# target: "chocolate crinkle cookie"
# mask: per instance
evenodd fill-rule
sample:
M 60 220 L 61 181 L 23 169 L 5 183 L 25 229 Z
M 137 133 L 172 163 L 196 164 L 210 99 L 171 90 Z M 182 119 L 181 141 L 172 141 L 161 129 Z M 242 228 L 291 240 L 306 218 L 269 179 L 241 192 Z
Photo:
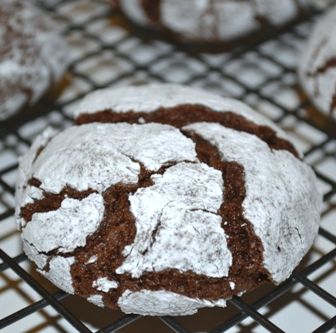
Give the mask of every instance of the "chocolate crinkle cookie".
M 37 101 L 48 88 L 56 81 L 60 79 L 68 62 L 65 42 L 62 39 L 59 33 L 60 28 L 56 22 L 27 1 L 19 0 L 0 0 L 0 120 L 4 119 L 12 115 L 25 105 L 29 105 Z
M 310 8 L 323 7 L 334 0 L 221 0 L 112 0 L 115 4 L 116 2 L 126 16 L 139 25 L 147 27 L 154 27 L 164 31 L 168 31 L 172 33 L 181 40 L 185 40 L 202 42 L 217 41 L 230 41 L 258 31 L 272 27 L 279 27 L 294 19 Z
M 313 31 L 306 45 L 303 49 L 301 60 L 299 63 L 299 73 L 301 84 L 309 96 L 320 111 L 336 121 L 336 37 L 335 33 L 336 29 L 336 6 L 323 17 L 318 22 Z
M 194 314 L 200 308 L 217 306 L 224 307 L 227 299 L 253 289 L 266 282 L 280 283 L 288 278 L 312 244 L 318 230 L 321 199 L 312 169 L 302 161 L 300 153 L 277 126 L 238 101 L 224 98 L 196 89 L 175 85 L 156 84 L 100 90 L 88 95 L 77 110 L 76 125 L 58 133 L 50 128 L 37 138 L 20 163 L 16 196 L 17 200 L 16 219 L 21 232 L 25 252 L 44 276 L 66 292 L 79 295 L 99 306 L 146 315 L 181 315 Z

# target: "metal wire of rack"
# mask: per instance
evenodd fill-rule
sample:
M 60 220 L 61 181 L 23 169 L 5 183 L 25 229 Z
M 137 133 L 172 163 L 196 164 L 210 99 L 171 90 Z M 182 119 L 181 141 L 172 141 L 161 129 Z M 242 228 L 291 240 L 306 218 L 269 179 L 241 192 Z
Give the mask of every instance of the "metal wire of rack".
M 336 165 L 336 130 L 322 131 L 320 122 L 308 113 L 313 108 L 298 88 L 296 70 L 298 52 L 318 14 L 312 15 L 296 25 L 290 25 L 271 38 L 221 54 L 194 53 L 162 41 L 138 38 L 121 23 L 118 13 L 112 11 L 106 1 L 72 0 L 34 0 L 47 13 L 56 15 L 65 26 L 64 34 L 71 46 L 72 61 L 66 86 L 56 101 L 49 96 L 40 101 L 37 107 L 0 124 L 0 317 L 0 328 L 5 332 L 143 332 L 175 332 L 179 333 L 207 331 L 211 333 L 230 332 L 336 332 Z M 228 309 L 201 310 L 198 314 L 191 317 L 174 318 L 170 317 L 146 318 L 135 315 L 125 315 L 116 311 L 98 309 L 73 296 L 57 290 L 35 272 L 22 252 L 18 233 L 14 231 L 14 203 L 15 179 L 18 157 L 28 148 L 36 134 L 48 126 L 63 128 L 70 124 L 72 110 L 86 93 L 103 87 L 145 82 L 163 82 L 168 81 L 203 87 L 214 92 L 243 100 L 287 130 L 290 136 L 304 152 L 305 157 L 315 168 L 324 197 L 324 207 L 319 235 L 310 254 L 287 281 L 278 286 L 265 286 L 243 297 L 236 297 L 228 301 Z M 14 291 L 19 294 L 23 301 L 11 305 Z M 40 321 L 31 325 L 38 313 Z M 295 308 L 295 303 L 300 303 L 301 308 Z

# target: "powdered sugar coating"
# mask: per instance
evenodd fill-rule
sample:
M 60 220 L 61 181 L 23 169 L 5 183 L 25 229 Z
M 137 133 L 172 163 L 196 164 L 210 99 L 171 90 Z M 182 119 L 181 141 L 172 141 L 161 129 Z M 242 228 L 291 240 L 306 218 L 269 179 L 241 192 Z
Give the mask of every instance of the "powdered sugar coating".
M 307 43 L 303 49 L 301 60 L 299 63 L 299 72 L 301 83 L 308 94 L 319 109 L 323 112 L 331 115 L 336 121 L 336 36 L 334 32 L 336 28 L 336 6 L 326 14 L 316 25 Z M 329 61 L 334 61 L 329 65 L 327 65 Z
M 130 196 L 131 210 L 136 220 L 136 236 L 132 245 L 127 246 L 124 250 L 125 259 L 121 267 L 115 271 L 119 274 L 129 273 L 136 279 L 147 271 L 161 271 L 165 269 L 174 268 L 184 272 L 189 270 L 199 274 L 204 274 L 211 277 L 227 277 L 232 261 L 232 255 L 227 247 L 225 233 L 221 226 L 221 217 L 217 214 L 223 199 L 223 181 L 221 172 L 204 164 L 181 163 L 168 169 L 164 174 L 153 177 L 154 185 L 146 188 L 140 189 L 134 194 Z
M 52 137 L 54 137 L 58 132 L 54 129 L 49 127 L 36 137 L 33 142 L 31 147 L 27 151 L 24 156 L 19 159 L 20 167 L 18 170 L 17 178 L 16 191 L 16 197 L 18 203 L 25 199 L 23 199 L 26 182 L 31 178 L 31 173 L 32 166 L 37 154 L 38 150 L 46 145 Z
M 111 289 L 114 289 L 118 287 L 119 286 L 118 282 L 111 280 L 110 280 L 106 277 L 103 277 L 99 278 L 95 281 L 94 281 L 92 286 L 98 290 L 99 291 L 107 292 Z
M 131 111 L 136 112 L 153 112 L 161 108 L 172 108 L 181 105 L 201 105 L 218 112 L 234 112 L 257 124 L 266 125 L 272 128 L 277 132 L 279 136 L 286 139 L 287 135 L 282 130 L 269 120 L 253 110 L 245 104 L 237 100 L 222 97 L 197 88 L 165 83 L 166 84 L 154 84 L 101 89 L 87 95 L 83 100 L 74 115 L 77 117 L 83 114 L 91 114 L 106 110 L 110 110 L 117 113 L 123 113 Z
M 33 244 L 36 250 L 32 255 L 32 260 L 40 261 L 39 253 L 51 251 L 57 249 L 61 252 L 69 252 L 80 246 L 85 246 L 87 236 L 96 231 L 103 218 L 104 210 L 104 203 L 101 193 L 111 186 L 117 183 L 137 183 L 141 162 L 148 170 L 156 171 L 166 164 L 187 161 L 196 162 L 195 144 L 172 126 L 156 124 L 133 125 L 122 123 L 119 124 L 92 124 L 70 128 L 59 134 L 49 130 L 39 137 L 21 161 L 19 171 L 21 175 L 18 182 L 17 201 L 18 207 L 22 207 L 26 202 L 31 190 L 27 183 L 30 178 L 37 178 L 41 183 L 39 188 L 46 192 L 60 193 L 62 189 L 68 186 L 79 191 L 91 189 L 98 191 L 81 200 L 65 198 L 60 208 L 54 211 L 33 214 L 32 219 L 26 226 L 18 208 L 16 217 L 19 224 L 24 227 L 22 238 L 28 243 Z M 36 153 L 41 146 L 45 147 L 36 158 Z
M 66 46 L 59 33 L 59 25 L 49 17 L 27 1 L 9 0 L 2 0 L 0 6 L 0 23 L 1 27 L 0 36 L 2 43 L 0 54 L 0 120 L 6 118 L 14 113 L 26 103 L 30 104 L 36 101 L 47 89 L 52 83 L 60 78 L 63 74 L 68 61 L 67 57 Z
M 93 255 L 93 257 L 92 255 L 86 263 L 87 264 L 92 264 L 96 262 L 98 258 L 97 255 Z
M 25 205 L 31 203 L 35 202 L 34 201 L 42 199 L 44 195 L 43 196 L 43 191 L 39 188 L 32 186 L 28 185 L 25 190 L 25 199 L 23 203 L 21 204 Z
M 38 150 L 46 145 L 51 138 L 56 135 L 57 131 L 51 128 L 48 128 L 36 137 L 30 149 L 26 152 L 24 156 L 19 159 L 20 168 L 18 168 L 16 186 L 15 196 L 16 204 L 16 216 L 19 216 L 21 207 L 27 203 L 31 203 L 33 199 L 39 199 L 42 197 L 36 194 L 41 191 L 27 184 L 32 175 L 32 166 L 37 154 Z M 25 225 L 25 222 L 21 219 L 16 218 L 18 228 Z M 32 193 L 36 193 L 32 198 Z
M 102 295 L 92 295 L 88 297 L 87 300 L 91 303 L 95 305 L 100 307 L 104 307 L 104 304 Z
M 246 196 L 243 202 L 244 215 L 253 225 L 256 235 L 261 239 L 264 249 L 264 266 L 271 274 L 273 280 L 278 284 L 287 278 L 311 246 L 317 234 L 320 219 L 321 197 L 317 189 L 315 176 L 311 168 L 288 152 L 281 150 L 271 150 L 265 142 L 253 135 L 227 128 L 215 123 L 195 123 L 183 128 L 196 133 L 217 147 L 224 161 L 230 161 L 239 163 L 244 167 Z
M 22 231 L 22 238 L 29 243 L 34 245 L 38 252 L 48 252 L 56 250 L 60 253 L 67 253 L 85 245 L 87 237 L 97 230 L 103 218 L 105 208 L 103 198 L 101 194 L 92 193 L 86 198 L 80 200 L 69 198 L 63 200 L 59 209 L 52 211 L 40 213 L 34 213 L 31 220 Z
M 197 299 L 191 298 L 171 292 L 162 290 L 163 291 L 157 291 L 143 290 L 136 292 L 126 290 L 118 300 L 118 304 L 121 310 L 125 313 L 137 313 L 143 315 L 157 316 L 166 315 L 176 316 L 185 315 L 190 315 L 196 313 L 200 308 L 217 306 L 224 307 L 226 306 L 226 301 L 224 300 L 211 301 L 202 299 Z
M 323 6 L 322 1 L 310 0 L 255 0 L 247 1 L 225 0 L 163 0 L 159 1 L 159 22 L 153 22 L 144 10 L 143 5 L 141 0 L 121 0 L 120 5 L 125 14 L 138 24 L 150 26 L 156 24 L 176 33 L 191 40 L 218 40 L 229 41 L 255 31 L 263 27 L 261 23 L 265 21 L 275 26 L 280 26 L 293 19 L 299 14 L 299 5 L 301 9 L 313 6 Z
M 173 161 L 196 161 L 196 155 L 193 142 L 181 134 L 178 130 L 171 126 L 158 124 L 134 125 L 124 123 L 114 124 L 99 124 L 95 123 L 76 127 L 71 127 L 54 137 L 37 158 L 31 170 L 31 175 L 42 182 L 40 189 L 58 194 L 66 185 L 80 191 L 91 189 L 101 192 L 119 182 L 127 184 L 137 183 L 140 170 L 139 160 L 148 170 L 156 171 L 163 165 L 168 164 Z
M 38 269 L 43 270 L 43 269 L 47 264 L 48 260 L 48 256 L 44 254 L 39 252 L 34 246 L 24 239 L 22 239 L 23 246 L 23 250 L 27 256 L 29 258 L 34 261 Z
M 69 257 L 53 256 L 49 263 L 49 270 L 47 271 L 39 270 L 39 272 L 45 276 L 49 280 L 59 288 L 67 292 L 67 293 L 74 294 L 73 283 L 70 270 L 71 266 L 74 262 L 74 257 Z M 34 256 L 31 260 L 35 260 Z

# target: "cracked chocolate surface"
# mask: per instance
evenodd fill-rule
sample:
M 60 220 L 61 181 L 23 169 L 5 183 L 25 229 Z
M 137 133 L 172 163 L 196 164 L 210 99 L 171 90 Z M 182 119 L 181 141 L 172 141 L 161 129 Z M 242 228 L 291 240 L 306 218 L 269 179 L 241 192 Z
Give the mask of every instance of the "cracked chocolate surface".
M 270 278 L 262 265 L 262 246 L 260 241 L 254 234 L 253 230 L 249 224 L 242 216 L 241 202 L 244 198 L 245 193 L 242 167 L 234 163 L 222 163 L 215 148 L 197 136 L 191 135 L 196 144 L 198 158 L 203 162 L 214 167 L 223 173 L 227 189 L 223 204 L 220 208 L 219 213 L 222 217 L 222 226 L 229 237 L 229 247 L 234 254 L 234 261 L 228 278 L 212 278 L 189 271 L 181 272 L 175 269 L 169 269 L 159 272 L 148 272 L 136 279 L 127 274 L 117 274 L 113 272 L 122 264 L 124 258 L 122 252 L 125 246 L 132 243 L 135 237 L 134 218 L 130 211 L 128 196 L 141 188 L 153 185 L 150 179 L 151 173 L 143 169 L 138 184 L 129 186 L 123 185 L 117 185 L 106 191 L 104 195 L 106 210 L 104 219 L 98 231 L 87 239 L 86 246 L 71 253 L 76 259 L 71 270 L 75 292 L 85 297 L 98 293 L 93 286 L 93 282 L 100 277 L 105 277 L 118 283 L 118 287 L 106 293 L 101 293 L 104 301 L 107 306 L 115 308 L 118 299 L 125 290 L 137 291 L 142 290 L 159 290 L 163 289 L 196 298 L 217 299 L 221 297 L 227 298 L 246 289 L 253 289 Z M 90 257 L 96 255 L 98 259 L 94 264 L 86 264 Z M 228 282 L 234 282 L 237 287 L 233 292 Z M 245 223 L 246 227 L 240 228 L 241 223 Z M 232 222 L 225 227 L 225 221 Z M 164 169 L 160 169 L 159 173 L 164 173 Z M 153 231 L 152 238 L 156 237 Z
M 142 121 L 149 123 L 153 122 L 158 123 L 171 125 L 178 128 L 181 128 L 189 124 L 197 122 L 211 122 L 218 123 L 226 127 L 235 129 L 239 131 L 250 133 L 255 135 L 267 143 L 273 149 L 280 149 L 287 150 L 297 157 L 298 154 L 293 144 L 283 138 L 279 138 L 274 130 L 268 126 L 258 125 L 233 112 L 229 112 L 221 113 L 200 105 L 180 105 L 173 108 L 161 108 L 155 111 L 149 113 L 140 111 L 134 112 L 131 111 L 122 113 L 115 112 L 112 110 L 99 111 L 95 113 L 84 113 L 75 119 L 78 125 L 92 122 L 113 123 L 117 122 L 138 123 Z
M 150 172 L 141 165 L 138 183 L 133 185 L 117 184 L 112 186 L 103 193 L 105 208 L 104 218 L 96 232 L 87 238 L 86 246 L 65 255 L 75 257 L 75 262 L 71 268 L 75 293 L 85 297 L 95 294 L 101 294 L 106 305 L 115 309 L 118 299 L 125 290 L 137 291 L 142 290 L 159 290 L 163 289 L 191 297 L 211 299 L 226 298 L 248 289 L 253 289 L 270 278 L 262 265 L 262 246 L 249 223 L 243 218 L 241 205 L 245 195 L 243 167 L 238 164 L 222 162 L 217 149 L 199 136 L 184 131 L 183 134 L 192 139 L 196 146 L 197 157 L 202 162 L 218 170 L 222 173 L 226 189 L 223 203 L 218 212 L 222 219 L 222 227 L 228 236 L 228 247 L 234 255 L 229 277 L 223 278 L 210 278 L 206 275 L 196 274 L 192 271 L 182 272 L 176 269 L 166 269 L 160 272 L 147 272 L 137 279 L 127 274 L 116 274 L 115 271 L 125 259 L 123 253 L 124 248 L 133 242 L 135 237 L 135 219 L 130 210 L 129 195 L 154 184 L 150 177 L 154 174 L 163 174 L 171 165 L 160 168 L 157 172 Z M 145 121 L 151 122 L 156 121 L 169 124 L 181 128 L 195 120 L 207 120 L 207 115 L 214 116 L 209 120 L 214 121 L 222 116 L 223 122 L 240 128 L 258 132 L 258 126 L 251 124 L 240 117 L 236 118 L 234 114 L 221 114 L 190 106 L 186 108 L 182 106 L 173 111 L 163 110 L 160 118 L 160 110 L 149 115 L 153 116 Z M 27 205 L 21 209 L 21 215 L 28 223 L 33 213 L 50 211 L 58 209 L 65 197 L 82 199 L 95 191 L 91 190 L 81 192 L 65 187 L 59 194 L 44 193 L 44 198 Z M 93 286 L 94 282 L 101 277 L 106 277 L 110 280 L 117 281 L 118 287 L 106 293 L 97 292 Z M 272 135 L 259 134 L 263 137 L 268 137 L 270 142 L 275 142 L 272 146 L 277 147 L 274 132 L 264 127 Z M 129 119 L 130 124 L 146 114 L 134 114 Z M 34 186 L 39 186 L 40 182 L 33 178 L 28 183 Z M 92 264 L 86 264 L 93 255 L 98 259 Z M 235 291 L 231 289 L 229 282 L 235 282 Z M 155 239 L 156 228 L 152 234 L 152 243 Z M 100 116 L 99 112 L 93 120 L 97 121 Z M 113 120 L 104 118 L 104 122 Z M 113 121 L 121 120 L 114 117 Z M 244 223 L 246 227 L 239 227 Z
M 32 215 L 35 213 L 39 213 L 48 212 L 60 208 L 62 201 L 67 197 L 75 199 L 82 199 L 86 197 L 90 194 L 95 192 L 94 190 L 78 191 L 69 187 L 66 187 L 58 194 L 47 192 L 44 191 L 43 195 L 43 199 L 37 200 L 32 203 L 30 203 L 21 208 L 21 217 L 27 222 L 31 221 Z M 29 184 L 38 188 L 40 183 L 37 179 L 32 178 L 29 182 Z
M 248 289 L 253 289 L 262 283 L 271 279 L 262 265 L 262 245 L 250 224 L 242 215 L 242 203 L 245 197 L 244 176 L 243 167 L 237 163 L 227 162 L 222 162 L 217 149 L 199 136 L 183 130 L 183 134 L 192 139 L 196 145 L 197 156 L 200 161 L 218 170 L 222 173 L 226 191 L 223 201 L 218 213 L 222 218 L 222 227 L 228 236 L 228 247 L 234 255 L 228 278 L 210 278 L 204 275 L 196 274 L 192 271 L 184 272 L 174 269 L 167 269 L 161 272 L 146 272 L 138 279 L 133 278 L 128 274 L 116 274 L 115 270 L 122 264 L 124 257 L 122 252 L 125 247 L 133 242 L 136 233 L 134 217 L 130 211 L 129 200 L 129 195 L 140 189 L 153 185 L 151 178 L 152 174 L 163 174 L 167 167 L 163 167 L 159 171 L 154 173 L 146 170 L 142 164 L 138 184 L 132 185 L 117 184 L 105 191 L 103 195 L 106 209 L 103 220 L 98 230 L 92 235 L 87 238 L 86 246 L 68 254 L 76 258 L 71 270 L 75 292 L 85 297 L 100 293 L 92 286 L 99 277 L 107 277 L 113 281 L 117 281 L 118 287 L 106 293 L 101 293 L 104 301 L 108 306 L 115 308 L 118 299 L 125 290 L 137 291 L 142 290 L 159 290 L 163 289 L 192 297 L 211 299 L 226 298 Z M 147 122 L 155 122 L 172 125 L 179 128 L 194 122 L 217 122 L 228 127 L 252 133 L 266 141 L 274 149 L 287 149 L 296 153 L 292 145 L 284 140 L 278 138 L 273 130 L 264 126 L 258 126 L 233 113 L 220 113 L 196 106 L 180 106 L 173 109 L 162 109 L 149 114 L 141 113 L 134 113 L 120 114 L 109 112 L 104 112 L 86 116 L 81 116 L 76 122 L 80 124 L 92 122 L 122 122 L 137 123 L 140 116 Z M 69 188 L 64 188 L 59 195 L 45 193 L 44 198 L 22 208 L 21 215 L 28 223 L 33 212 L 45 212 L 59 208 L 61 203 L 65 196 L 81 199 L 94 191 L 77 192 Z M 96 262 L 92 264 L 86 264 L 92 256 L 97 256 Z M 33 185 L 40 185 L 36 179 L 32 179 L 28 182 Z M 159 224 L 151 235 L 153 243 Z M 231 289 L 229 282 L 235 282 L 235 291 Z
M 273 129 L 263 125 L 258 125 L 233 112 L 216 112 L 199 105 L 180 105 L 173 108 L 161 108 L 150 113 L 132 111 L 121 113 L 105 110 L 90 114 L 83 114 L 76 119 L 77 125 L 60 134 L 53 137 L 40 149 L 36 143 L 36 151 L 31 153 L 32 172 L 26 182 L 25 193 L 35 193 L 32 189 L 41 189 L 43 193 L 20 208 L 20 216 L 24 239 L 25 231 L 33 223 L 45 223 L 44 214 L 57 213 L 62 210 L 62 219 L 66 218 L 66 201 L 72 204 L 70 212 L 81 223 L 85 223 L 85 214 L 79 214 L 83 203 L 92 196 L 102 196 L 104 210 L 99 224 L 92 233 L 89 229 L 84 244 L 68 250 L 65 242 L 49 251 L 42 251 L 33 237 L 28 254 L 33 260 L 38 261 L 43 273 L 57 285 L 55 270 L 63 264 L 65 278 L 58 285 L 63 289 L 87 298 L 95 304 L 148 315 L 144 307 L 128 310 L 125 299 L 130 295 L 157 297 L 165 293 L 181 304 L 195 300 L 198 307 L 219 305 L 224 306 L 224 300 L 273 280 L 272 274 L 265 268 L 263 239 L 256 235 L 255 227 L 249 220 L 243 207 L 250 184 L 246 182 L 246 171 L 242 163 L 225 160 L 225 152 L 187 126 L 193 124 L 200 126 L 211 123 L 223 128 L 233 129 L 237 135 L 244 134 L 270 154 L 281 152 L 285 158 L 302 165 L 297 152 L 290 142 L 279 137 Z M 134 173 L 127 181 L 120 180 L 109 186 L 90 185 L 92 176 L 99 183 L 100 174 L 85 171 L 83 191 L 67 185 L 56 193 L 45 190 L 49 175 L 40 171 L 50 154 L 57 150 L 57 142 L 68 145 L 65 150 L 59 150 L 66 156 L 83 149 L 91 150 L 94 160 L 102 156 L 94 152 L 103 148 L 95 142 L 105 137 L 109 145 L 117 147 L 118 155 L 111 154 L 112 158 L 125 158 L 124 165 Z M 152 138 L 149 145 L 158 147 L 151 152 L 138 146 L 139 138 L 145 133 Z M 310 242 L 302 231 L 296 228 L 296 233 L 303 244 Z M 77 178 L 82 171 L 80 159 L 71 172 L 76 171 Z M 172 309 L 162 313 L 175 314 L 177 310 Z M 194 313 L 195 309 L 189 310 L 180 314 Z M 154 141 L 160 136 L 169 140 Z M 61 135 L 68 136 L 65 140 L 61 140 Z M 141 144 L 147 145 L 147 141 L 142 139 Z M 93 213 L 92 221 L 99 215 Z M 231 133 L 223 132 L 223 138 Z M 278 246 L 279 256 L 283 250 Z M 46 237 L 50 237 L 48 227 Z M 118 171 L 110 168 L 111 173 Z M 186 297 L 183 301 L 177 297 Z

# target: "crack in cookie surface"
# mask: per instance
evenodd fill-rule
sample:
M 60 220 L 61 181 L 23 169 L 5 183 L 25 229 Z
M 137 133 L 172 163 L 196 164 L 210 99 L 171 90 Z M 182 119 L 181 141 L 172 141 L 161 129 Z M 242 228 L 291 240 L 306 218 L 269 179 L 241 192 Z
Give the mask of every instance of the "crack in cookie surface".
M 65 187 L 61 192 L 56 194 L 54 193 L 43 191 L 43 198 L 36 200 L 35 199 L 33 203 L 29 203 L 22 207 L 21 208 L 21 216 L 26 223 L 31 221 L 33 214 L 54 211 L 60 208 L 62 203 L 65 198 L 69 198 L 81 200 L 87 197 L 93 193 L 97 193 L 97 191 L 90 189 L 86 191 L 79 191 L 70 187 Z M 29 180 L 28 184 L 33 185 L 31 184 L 39 185 L 34 187 L 39 188 L 41 182 L 35 178 Z
M 151 21 L 155 23 L 159 23 L 161 15 L 160 12 L 161 0 L 141 0 L 141 3 L 146 14 Z
M 153 186 L 152 176 L 164 175 L 167 170 L 182 163 L 180 162 L 163 167 L 155 172 L 150 172 L 142 166 L 138 184 L 131 185 L 119 184 L 112 187 L 105 192 L 104 196 L 106 211 L 99 230 L 88 238 L 85 248 L 75 250 L 72 254 L 76 259 L 71 270 L 73 278 L 75 291 L 85 297 L 95 294 L 101 294 L 106 304 L 111 307 L 115 307 L 118 299 L 126 289 L 139 290 L 146 287 L 151 288 L 155 273 L 143 273 L 139 279 L 132 278 L 129 274 L 118 274 L 115 272 L 123 263 L 125 259 L 125 249 L 127 245 L 131 245 L 134 241 L 136 233 L 135 224 L 135 216 L 131 213 L 129 196 L 140 190 Z M 93 286 L 95 281 L 104 277 L 110 280 L 118 282 L 118 287 L 107 293 L 102 293 L 96 290 Z M 163 281 L 163 285 L 158 285 L 157 288 L 164 288 L 165 281 L 169 281 L 170 276 L 174 277 L 180 281 L 191 276 L 197 276 L 197 274 L 189 273 L 184 274 L 175 270 L 166 270 L 160 274 Z M 92 256 L 96 256 L 96 261 L 91 264 L 87 264 Z M 150 249 L 153 243 L 143 252 L 144 256 Z M 169 289 L 169 285 L 165 286 Z
M 229 280 L 212 278 L 190 271 L 183 272 L 176 269 L 165 269 L 161 271 L 153 272 L 143 272 L 139 278 L 135 278 L 126 273 L 118 274 L 114 271 L 123 264 L 125 258 L 123 254 L 127 244 L 133 244 L 136 232 L 134 228 L 135 218 L 131 213 L 130 218 L 130 223 L 125 231 L 129 236 L 128 242 L 126 242 L 118 248 L 118 252 L 115 256 L 111 256 L 111 247 L 105 247 L 103 244 L 110 243 L 115 243 L 115 241 L 111 242 L 102 241 L 106 254 L 102 258 L 100 250 L 92 252 L 87 246 L 80 255 L 76 254 L 76 261 L 72 269 L 72 273 L 74 280 L 80 283 L 74 283 L 76 291 L 85 297 L 97 293 L 102 295 L 106 305 L 115 308 L 118 299 L 123 293 L 126 290 L 138 291 L 143 289 L 154 290 L 159 290 L 163 289 L 189 296 L 204 298 L 208 297 L 216 299 L 226 293 L 224 288 L 229 289 Z M 106 293 L 101 293 L 93 288 L 93 282 L 102 277 L 107 277 L 109 280 L 118 282 L 118 287 Z M 97 254 L 97 261 L 91 265 L 83 265 L 93 254 Z M 123 198 L 128 205 L 127 209 L 130 211 L 128 195 Z M 150 244 L 143 254 L 145 256 L 154 244 Z M 110 226 L 107 231 L 115 236 L 119 234 L 112 231 Z M 130 235 L 130 226 L 134 231 Z M 147 187 L 153 186 L 146 182 Z M 209 282 L 213 287 L 209 289 Z
M 269 275 L 262 265 L 263 259 L 263 247 L 260 239 L 256 236 L 252 225 L 243 215 L 243 211 L 242 204 L 246 195 L 244 167 L 238 163 L 234 162 L 223 162 L 218 149 L 200 136 L 190 131 L 183 130 L 183 134 L 193 139 L 196 144 L 196 149 L 199 160 L 221 171 L 225 186 L 223 202 L 220 208 L 219 212 L 222 217 L 222 226 L 228 236 L 228 246 L 233 254 L 233 262 L 230 271 L 230 276 L 240 275 L 249 276 L 259 275 L 265 277 Z
M 102 222 L 102 228 L 110 233 L 114 238 L 127 233 L 127 239 L 122 240 L 123 245 L 118 246 L 117 253 L 105 244 L 117 244 L 119 240 L 113 239 L 106 239 L 102 232 L 96 234 L 90 237 L 85 248 L 74 253 L 76 261 L 72 268 L 75 290 L 80 294 L 85 297 L 95 294 L 99 294 L 103 297 L 104 303 L 110 307 L 115 308 L 118 299 L 125 290 L 137 291 L 144 290 L 165 290 L 181 294 L 189 297 L 202 298 L 216 300 L 220 298 L 228 298 L 247 289 L 252 289 L 267 281 L 271 280 L 268 273 L 263 266 L 263 248 L 260 240 L 255 234 L 251 225 L 242 215 L 242 205 L 245 195 L 243 167 L 237 163 L 227 162 L 222 162 L 217 149 L 199 136 L 184 131 L 182 132 L 195 142 L 198 159 L 202 162 L 220 171 L 223 175 L 225 186 L 225 196 L 218 213 L 222 218 L 222 228 L 228 236 L 228 245 L 233 255 L 233 261 L 228 278 L 214 278 L 191 271 L 180 271 L 176 269 L 165 269 L 161 271 L 142 273 L 141 278 L 134 278 L 129 274 L 116 274 L 115 270 L 125 261 L 122 252 L 126 246 L 133 243 L 136 232 L 134 225 L 134 217 L 130 212 L 128 195 L 141 188 L 154 185 L 149 179 L 153 174 L 142 168 L 142 176 L 139 184 L 128 189 L 122 184 L 111 190 L 114 198 L 113 202 L 119 201 L 115 209 L 108 210 L 103 220 L 108 221 L 111 217 L 116 218 L 112 211 L 127 213 L 127 227 L 122 231 L 114 231 L 113 223 L 108 227 L 106 222 Z M 118 287 L 106 293 L 98 292 L 93 286 L 95 280 L 106 276 L 109 280 L 118 282 Z M 84 264 L 93 256 L 97 256 L 97 262 L 88 265 Z M 123 196 L 116 199 L 115 195 L 122 189 Z M 111 198 L 105 198 L 105 202 L 111 202 Z M 100 239 L 100 245 L 96 245 L 96 239 Z M 106 253 L 101 258 L 101 253 Z M 143 254 L 147 254 L 148 248 Z M 231 288 L 233 282 L 235 287 Z
M 228 236 L 229 247 L 233 255 L 233 263 L 228 277 L 220 278 L 214 278 L 191 271 L 182 271 L 175 269 L 169 269 L 153 272 L 145 272 L 138 278 L 134 278 L 129 274 L 115 274 L 115 269 L 121 265 L 124 259 L 122 253 L 124 247 L 120 246 L 118 254 L 110 256 L 111 246 L 104 248 L 106 243 L 114 244 L 116 241 L 106 242 L 106 239 L 101 241 L 103 247 L 106 252 L 105 260 L 100 257 L 101 250 L 92 252 L 87 246 L 80 254 L 75 255 L 76 261 L 72 269 L 73 278 L 76 291 L 85 297 L 94 294 L 101 294 L 106 305 L 115 309 L 117 300 L 125 290 L 137 291 L 144 290 L 166 290 L 190 297 L 216 300 L 220 298 L 228 298 L 247 289 L 252 289 L 271 279 L 262 265 L 262 246 L 260 240 L 256 237 L 250 224 L 242 216 L 241 204 L 245 194 L 243 174 L 242 167 L 235 163 L 221 162 L 219 155 L 215 148 L 197 136 L 192 136 L 196 143 L 198 156 L 201 161 L 223 172 L 223 177 L 228 188 L 223 202 L 218 213 L 222 218 L 222 227 Z M 118 282 L 118 287 L 106 293 L 97 292 L 92 286 L 95 280 L 106 276 L 109 280 Z M 84 265 L 94 253 L 98 258 L 95 264 Z M 130 227 L 134 228 L 134 216 L 130 222 L 126 232 L 130 232 Z M 136 231 L 134 229 L 127 243 L 131 244 Z M 230 287 L 233 281 L 235 288 Z M 241 227 L 241 223 L 245 223 L 245 227 Z M 124 203 L 129 201 L 124 197 Z M 108 232 L 113 232 L 110 227 Z M 146 182 L 147 186 L 151 185 Z
M 111 123 L 123 122 L 132 123 L 140 123 L 142 122 L 153 123 L 151 122 L 171 125 L 178 128 L 197 122 L 211 122 L 218 123 L 226 127 L 256 135 L 259 138 L 267 143 L 270 148 L 278 150 L 286 150 L 290 152 L 298 158 L 298 153 L 292 143 L 282 138 L 278 137 L 276 132 L 270 127 L 263 125 L 259 125 L 248 120 L 242 116 L 231 112 L 218 112 L 206 107 L 199 105 L 190 105 L 181 105 L 171 108 L 161 108 L 152 112 L 136 112 L 132 111 L 120 113 L 110 110 L 98 111 L 95 113 L 82 114 L 75 120 L 78 125 L 94 122 Z

